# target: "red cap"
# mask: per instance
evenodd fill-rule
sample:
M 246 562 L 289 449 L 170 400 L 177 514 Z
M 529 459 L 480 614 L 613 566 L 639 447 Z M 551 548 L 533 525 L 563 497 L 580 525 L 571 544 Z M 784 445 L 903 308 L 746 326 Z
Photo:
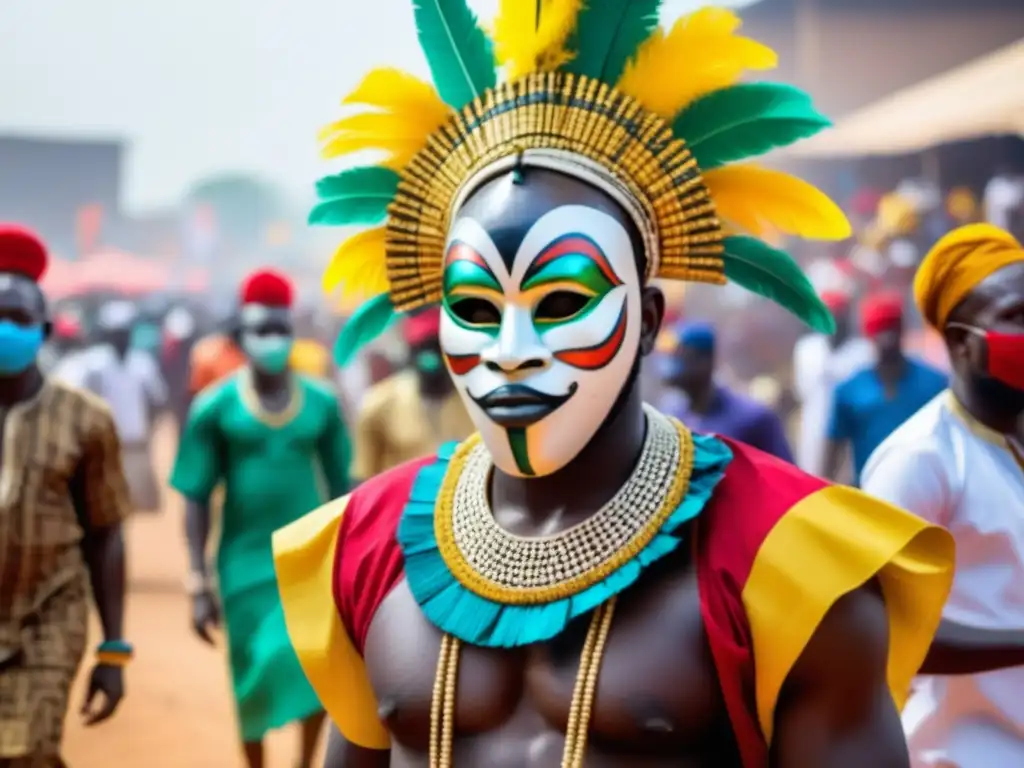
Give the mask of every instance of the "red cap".
M 29 230 L 17 225 L 0 223 L 0 272 L 21 274 L 37 283 L 46 271 L 48 263 L 47 250 L 41 239 Z
M 866 296 L 861 306 L 861 319 L 864 336 L 872 337 L 878 334 L 898 329 L 903 319 L 903 299 L 899 294 L 890 292 L 880 292 Z
M 403 327 L 406 343 L 411 346 L 416 346 L 430 339 L 435 339 L 439 336 L 440 324 L 440 311 L 436 309 L 430 309 L 406 318 Z
M 822 301 L 833 314 L 844 312 L 849 306 L 851 300 L 849 295 L 843 291 L 831 290 L 821 292 L 820 297 Z
M 61 315 L 55 318 L 53 324 L 53 331 L 58 338 L 69 339 L 77 338 L 81 330 L 80 323 L 74 318 L 69 316 Z
M 263 269 L 252 273 L 243 281 L 240 294 L 242 304 L 260 304 L 265 306 L 290 308 L 293 302 L 294 292 L 292 283 L 284 274 L 272 269 Z

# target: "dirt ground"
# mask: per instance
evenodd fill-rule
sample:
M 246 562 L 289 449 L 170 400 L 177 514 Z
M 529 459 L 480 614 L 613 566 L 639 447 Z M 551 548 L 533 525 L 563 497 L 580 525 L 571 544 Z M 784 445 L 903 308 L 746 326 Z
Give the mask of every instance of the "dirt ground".
M 182 503 L 174 493 L 166 492 L 163 513 L 132 519 L 127 532 L 130 583 L 127 610 L 126 636 L 135 646 L 136 656 L 126 673 L 126 696 L 114 718 L 94 728 L 83 728 L 79 714 L 89 662 L 87 657 L 72 696 L 65 737 L 64 754 L 70 768 L 242 768 L 226 663 L 222 649 L 212 649 L 193 636 L 189 626 L 188 602 L 182 588 L 186 567 Z M 290 729 L 272 734 L 268 741 L 268 768 L 292 768 L 297 760 L 298 733 Z M 176 441 L 172 425 L 162 423 L 156 438 L 156 460 L 162 478 L 167 476 Z

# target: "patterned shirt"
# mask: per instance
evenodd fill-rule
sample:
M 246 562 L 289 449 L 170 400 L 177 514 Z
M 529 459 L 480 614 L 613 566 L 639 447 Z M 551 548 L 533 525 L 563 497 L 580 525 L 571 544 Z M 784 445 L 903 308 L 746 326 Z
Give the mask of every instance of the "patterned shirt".
M 36 396 L 7 410 L 3 428 L 3 452 L 0 470 L 0 650 L 19 647 L 19 629 L 26 618 L 37 614 L 47 600 L 65 588 L 79 588 L 88 578 L 81 546 L 86 527 L 103 528 L 124 521 L 131 509 L 121 459 L 120 445 L 111 412 L 96 396 L 49 378 Z M 75 497 L 82 499 L 81 510 L 72 502 Z

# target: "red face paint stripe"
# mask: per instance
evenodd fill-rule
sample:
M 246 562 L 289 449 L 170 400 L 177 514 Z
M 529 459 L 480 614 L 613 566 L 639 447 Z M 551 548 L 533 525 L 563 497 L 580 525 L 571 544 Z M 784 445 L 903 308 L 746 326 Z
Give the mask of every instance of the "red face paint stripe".
M 456 261 L 465 261 L 473 263 L 487 271 L 490 275 L 491 271 L 484 259 L 475 249 L 465 243 L 460 241 L 453 242 L 447 252 L 445 258 L 446 264 Z
M 465 355 L 452 355 L 446 354 L 445 357 L 447 361 L 450 371 L 455 375 L 461 376 L 466 374 L 480 363 L 480 356 L 475 354 Z
M 562 256 L 573 253 L 577 253 L 585 255 L 596 263 L 608 281 L 614 286 L 619 286 L 623 284 L 607 260 L 602 250 L 591 239 L 581 235 L 572 234 L 561 237 L 546 247 L 530 267 L 524 280 L 534 274 L 550 262 Z
M 595 370 L 606 366 L 620 349 L 624 340 L 626 325 L 626 307 L 624 303 L 617 322 L 612 332 L 604 342 L 592 347 L 574 350 L 568 350 L 556 353 L 555 357 L 559 360 L 576 368 L 587 370 Z

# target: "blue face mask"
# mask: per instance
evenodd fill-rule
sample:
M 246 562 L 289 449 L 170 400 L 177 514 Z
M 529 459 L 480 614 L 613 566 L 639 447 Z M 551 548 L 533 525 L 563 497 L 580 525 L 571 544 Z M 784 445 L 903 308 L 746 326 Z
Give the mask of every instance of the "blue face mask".
M 288 365 L 293 342 L 292 337 L 280 334 L 259 335 L 245 332 L 242 336 L 242 348 L 255 366 L 267 373 L 275 374 L 283 372 Z
M 14 375 L 22 373 L 30 367 L 36 359 L 44 340 L 42 325 L 22 326 L 7 320 L 0 320 L 0 375 Z

